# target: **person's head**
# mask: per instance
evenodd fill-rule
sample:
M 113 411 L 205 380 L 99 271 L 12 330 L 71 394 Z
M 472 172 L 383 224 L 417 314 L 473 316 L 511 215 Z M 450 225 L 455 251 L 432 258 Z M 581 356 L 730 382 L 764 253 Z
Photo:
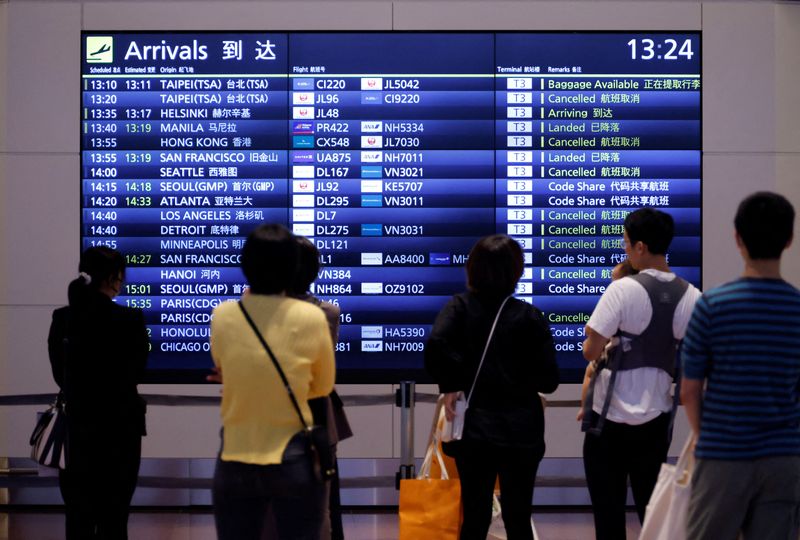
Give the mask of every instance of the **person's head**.
M 489 298 L 501 298 L 512 294 L 523 272 L 524 261 L 521 247 L 516 241 L 505 235 L 498 234 L 481 238 L 473 247 L 469 255 L 466 266 L 467 278 L 467 284 L 470 290 L 481 296 Z
M 793 237 L 793 228 L 795 213 L 792 205 L 786 198 L 776 193 L 768 192 L 757 192 L 744 199 L 739 206 L 734 221 L 738 244 L 745 248 L 750 259 L 756 260 L 763 259 L 779 259 L 784 249 L 788 247 Z
M 318 250 L 314 244 L 308 238 L 301 236 L 295 236 L 298 251 L 297 256 L 297 266 L 294 275 L 292 286 L 289 292 L 296 297 L 304 294 L 309 291 L 311 285 L 317 277 L 320 269 L 320 255 Z
M 639 272 L 632 265 L 630 261 L 628 259 L 618 264 L 612 269 L 611 273 L 611 277 L 612 281 L 613 281 L 629 276 L 637 274 Z
M 89 292 L 100 292 L 112 298 L 118 295 L 125 277 L 126 262 L 124 257 L 120 252 L 105 246 L 97 246 L 85 250 L 81 255 L 79 263 L 79 277 L 70 283 L 68 291 L 69 303 L 74 306 L 86 299 Z
M 652 256 L 665 256 L 674 235 L 674 222 L 672 217 L 667 213 L 650 208 L 642 208 L 627 215 L 624 224 L 625 251 L 627 256 L 634 268 L 640 269 L 638 263 L 642 258 Z
M 278 294 L 283 293 L 290 289 L 292 282 L 297 260 L 297 245 L 291 232 L 282 225 L 278 224 L 262 224 L 251 232 L 246 241 L 242 251 L 241 260 L 241 267 L 250 287 L 251 292 L 258 294 Z

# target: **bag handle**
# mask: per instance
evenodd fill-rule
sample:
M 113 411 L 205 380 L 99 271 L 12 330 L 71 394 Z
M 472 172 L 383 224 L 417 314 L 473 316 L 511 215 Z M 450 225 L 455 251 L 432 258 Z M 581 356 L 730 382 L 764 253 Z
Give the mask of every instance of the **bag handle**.
M 694 468 L 695 460 L 693 449 L 696 441 L 696 434 L 692 431 L 684 446 L 673 471 L 673 482 L 681 485 L 685 485 L 690 482 Z
M 440 399 L 437 403 L 436 411 L 434 415 L 434 422 L 425 456 L 418 475 L 417 479 L 430 479 L 430 470 L 434 456 L 439 464 L 441 480 L 449 480 L 449 475 L 447 471 L 444 459 L 440 449 L 440 435 L 438 431 L 438 426 L 444 412 L 443 401 Z
M 303 416 L 294 393 L 281 367 L 271 349 L 264 338 L 240 300 L 237 302 L 245 318 L 256 335 L 270 358 L 278 373 L 304 428 L 308 431 L 309 427 Z
M 510 295 L 505 298 L 500 306 L 496 315 L 484 348 L 481 359 L 468 395 L 467 394 L 466 401 L 468 406 L 478 379 L 481 370 L 484 363 L 487 352 L 500 316 L 505 305 L 512 296 Z

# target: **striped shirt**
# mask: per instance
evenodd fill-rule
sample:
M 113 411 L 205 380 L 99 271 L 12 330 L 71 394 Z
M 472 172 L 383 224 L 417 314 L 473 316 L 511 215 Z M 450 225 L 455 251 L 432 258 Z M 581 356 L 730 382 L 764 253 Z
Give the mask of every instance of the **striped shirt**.
M 769 456 L 800 455 L 800 291 L 783 280 L 742 278 L 705 293 L 696 304 L 682 347 L 682 360 L 686 379 L 708 380 L 702 406 L 700 435 L 696 449 L 696 457 L 705 459 L 748 460 Z

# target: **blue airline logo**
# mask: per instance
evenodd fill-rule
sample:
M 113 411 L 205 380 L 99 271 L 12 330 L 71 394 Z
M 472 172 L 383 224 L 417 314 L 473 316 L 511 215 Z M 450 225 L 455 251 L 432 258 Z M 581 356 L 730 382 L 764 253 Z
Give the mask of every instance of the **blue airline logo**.
M 361 224 L 361 236 L 382 236 L 382 224 Z
M 382 166 L 361 166 L 361 178 L 381 178 L 382 174 Z
M 361 195 L 361 207 L 382 207 L 382 195 Z
M 361 105 L 380 105 L 382 101 L 382 92 L 375 93 L 367 93 L 361 95 Z
M 300 136 L 293 136 L 293 148 L 314 148 L 314 137 L 307 135 L 302 135 Z
M 314 78 L 294 78 L 293 81 L 293 90 L 314 90 Z
M 450 254 L 446 253 L 431 252 L 429 255 L 429 265 L 451 265 L 451 259 Z

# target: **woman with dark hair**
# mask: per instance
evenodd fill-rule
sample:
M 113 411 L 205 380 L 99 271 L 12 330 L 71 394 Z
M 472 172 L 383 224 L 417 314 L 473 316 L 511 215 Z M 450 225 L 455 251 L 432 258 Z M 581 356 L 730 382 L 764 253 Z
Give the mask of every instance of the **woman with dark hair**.
M 448 419 L 454 418 L 457 394 L 463 391 L 469 401 L 462 440 L 452 443 L 448 450 L 454 453 L 460 478 L 463 517 L 460 540 L 485 539 L 491 522 L 492 498 L 495 481 L 499 475 L 503 519 L 509 540 L 532 540 L 530 510 L 536 473 L 545 450 L 543 408 L 538 392 L 551 393 L 558 387 L 558 373 L 552 336 L 543 314 L 533 306 L 511 297 L 523 272 L 523 253 L 518 243 L 504 234 L 481 238 L 471 250 L 466 264 L 468 292 L 455 295 L 438 314 L 425 349 L 425 366 L 445 396 L 445 412 Z
M 125 258 L 118 252 L 106 247 L 92 247 L 82 253 L 79 265 L 80 276 L 71 282 L 68 289 L 69 306 L 54 310 L 48 341 L 48 346 L 53 375 L 64 395 L 67 417 L 67 466 L 59 474 L 59 482 L 66 509 L 66 536 L 67 540 L 104 539 L 126 539 L 130 504 L 137 482 L 141 451 L 141 438 L 145 433 L 145 404 L 137 390 L 137 383 L 142 379 L 149 349 L 148 336 L 142 311 L 118 305 L 112 300 L 119 294 L 125 275 Z
M 286 377 L 306 424 L 313 424 L 308 399 L 330 395 L 335 373 L 332 342 L 325 315 L 318 307 L 289 296 L 297 264 L 297 244 L 291 233 L 282 225 L 261 225 L 249 235 L 242 252 L 242 269 L 251 289 L 237 302 L 225 302 L 215 308 L 211 326 L 211 355 L 224 383 L 221 408 L 223 431 L 222 447 L 217 461 L 212 491 L 217 535 L 222 540 L 259 540 L 271 510 L 280 539 L 313 540 L 319 539 L 325 505 L 325 484 L 315 481 L 302 438 L 294 437 L 304 427 L 276 368 L 256 332 L 266 341 Z M 247 315 L 252 319 L 255 329 L 249 325 Z

